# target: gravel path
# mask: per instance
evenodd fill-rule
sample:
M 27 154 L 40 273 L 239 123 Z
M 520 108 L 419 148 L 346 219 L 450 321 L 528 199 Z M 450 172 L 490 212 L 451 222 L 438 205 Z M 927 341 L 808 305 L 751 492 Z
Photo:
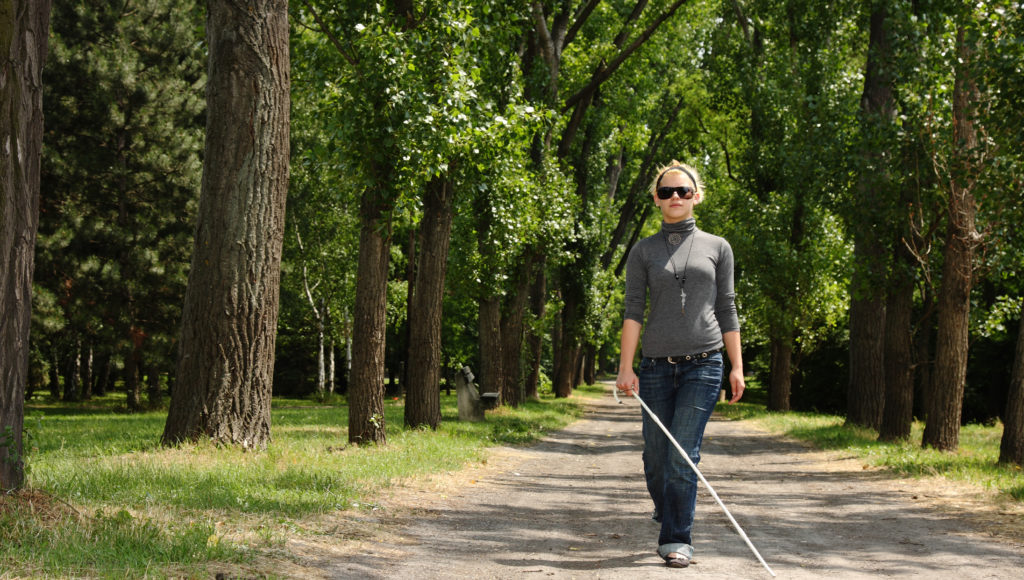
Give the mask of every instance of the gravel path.
M 499 579 L 597 578 L 602 579 L 669 578 L 770 578 L 705 489 L 698 498 L 694 562 L 687 570 L 667 569 L 655 553 L 658 525 L 649 519 L 651 506 L 644 487 L 640 455 L 639 405 L 631 400 L 619 406 L 609 394 L 593 403 L 584 419 L 526 449 L 500 449 L 486 466 L 453 474 L 446 482 L 400 491 L 392 501 L 406 508 L 397 519 L 388 504 L 374 524 L 392 531 L 340 553 L 320 554 L 314 565 L 326 578 Z M 971 498 L 928 489 L 925 482 L 899 480 L 883 471 L 866 469 L 858 461 L 823 452 L 766 433 L 747 424 L 714 417 L 707 429 L 701 469 L 779 579 L 913 577 L 955 574 L 958 580 L 1024 578 L 1024 547 L 1019 540 L 995 537 L 970 517 Z

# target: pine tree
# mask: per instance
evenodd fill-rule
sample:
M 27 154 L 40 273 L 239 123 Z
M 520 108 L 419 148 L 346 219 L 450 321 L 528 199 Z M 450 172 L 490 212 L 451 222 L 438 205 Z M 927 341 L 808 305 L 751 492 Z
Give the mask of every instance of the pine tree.
M 198 16 L 194 0 L 152 0 L 114 4 L 81 0 L 53 7 L 51 60 L 44 75 L 48 138 L 43 167 L 43 197 L 37 282 L 42 292 L 54 295 L 63 316 L 64 329 L 35 339 L 53 344 L 38 350 L 62 353 L 65 360 L 93 346 L 100 355 L 112 355 L 123 362 L 130 406 L 139 407 L 142 369 L 162 374 L 171 372 L 201 171 L 204 60 Z

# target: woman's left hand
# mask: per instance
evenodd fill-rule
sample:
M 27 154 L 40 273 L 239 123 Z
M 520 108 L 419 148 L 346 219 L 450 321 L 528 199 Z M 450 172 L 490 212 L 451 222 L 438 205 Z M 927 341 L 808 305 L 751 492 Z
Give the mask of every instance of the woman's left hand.
M 730 404 L 735 403 L 741 399 L 745 389 L 745 382 L 742 370 L 735 369 L 730 372 L 729 380 L 730 381 L 732 396 L 729 402 Z

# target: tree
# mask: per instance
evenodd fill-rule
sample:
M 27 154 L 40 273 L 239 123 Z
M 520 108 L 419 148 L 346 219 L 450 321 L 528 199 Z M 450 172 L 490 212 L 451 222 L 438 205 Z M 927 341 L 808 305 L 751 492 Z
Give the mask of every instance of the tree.
M 859 28 L 849 23 L 857 7 L 846 2 L 824 8 L 820 3 L 764 1 L 744 6 L 736 0 L 727 5 L 713 59 L 712 94 L 740 108 L 746 119 L 743 142 L 731 171 L 736 172 L 743 197 L 731 211 L 735 230 L 728 234 L 740 264 L 746 264 L 736 288 L 747 314 L 744 337 L 751 347 L 765 341 L 769 355 L 769 409 L 788 411 L 795 377 L 800 377 L 799 362 L 845 315 L 847 250 L 844 233 L 837 223 L 835 196 L 851 187 L 847 157 L 858 94 L 849 79 L 855 78 L 853 48 L 860 45 Z
M 971 289 L 974 275 L 976 249 L 981 239 L 975 223 L 977 210 L 974 190 L 979 174 L 984 168 L 978 135 L 977 110 L 980 96 L 973 69 L 976 65 L 976 43 L 963 24 L 956 31 L 955 53 L 956 57 L 954 86 L 952 98 L 954 147 L 944 185 L 948 188 L 948 221 L 937 315 L 938 319 L 935 372 L 932 395 L 928 400 L 927 419 L 922 444 L 944 451 L 957 449 L 967 365 Z
M 440 403 L 441 337 L 444 287 L 452 223 L 453 183 L 448 179 L 438 176 L 428 182 L 424 197 L 424 215 L 420 224 L 415 289 L 408 317 L 410 332 L 407 362 L 408 380 L 404 423 L 410 427 L 427 426 L 436 430 L 441 420 Z
M 622 6 L 621 12 L 603 14 L 597 10 L 599 2 L 591 0 L 573 8 L 570 4 L 550 5 L 539 2 L 533 4 L 534 28 L 530 35 L 531 50 L 524 55 L 534 62 L 524 63 L 524 70 L 542 80 L 541 89 L 533 89 L 537 99 L 561 107 L 561 113 L 567 116 L 555 143 L 551 134 L 536 139 L 535 143 L 552 144 L 557 160 L 570 169 L 575 179 L 574 195 L 579 213 L 568 239 L 570 259 L 550 264 L 556 267 L 555 281 L 563 303 L 554 355 L 554 390 L 557 396 L 569 396 L 578 379 L 588 311 L 588 291 L 595 277 L 604 243 L 595 219 L 599 214 L 593 188 L 587 181 L 591 152 L 598 138 L 596 132 L 586 136 L 587 116 L 600 106 L 599 90 L 688 2 L 680 0 L 662 3 L 648 11 L 648 2 L 644 0 Z M 602 46 L 607 53 L 596 59 L 585 53 L 579 53 L 585 59 L 580 62 L 568 58 L 573 41 Z M 528 261 L 548 262 L 544 255 L 535 257 L 523 256 Z M 590 70 L 578 79 L 567 71 Z M 576 141 L 582 128 L 585 134 L 582 143 Z M 533 66 L 547 73 L 535 72 Z
M 42 165 L 43 200 L 36 256 L 36 289 L 58 297 L 63 326 L 33 339 L 62 353 L 70 363 L 88 370 L 88 352 L 95 351 L 102 358 L 123 360 L 129 408 L 140 409 L 143 372 L 153 385 L 159 377 L 174 374 L 174 346 L 179 328 L 201 171 L 204 61 L 198 35 L 198 11 L 193 0 L 151 0 L 129 3 L 78 2 L 57 3 L 52 14 L 50 60 L 43 81 L 48 104 L 47 142 Z M 83 373 L 81 389 L 65 389 L 66 398 L 84 396 L 92 387 L 88 371 Z M 72 386 L 77 375 L 67 371 L 65 383 Z
M 1004 413 L 1004 431 L 1001 439 L 999 463 L 1014 463 L 1018 465 L 1024 465 L 1024 302 L 1021 303 L 1021 318 L 1018 322 L 1018 334 L 1013 365 Z
M 890 167 L 893 144 L 892 137 L 896 110 L 893 89 L 892 31 L 890 10 L 887 2 L 876 2 L 871 5 L 869 42 L 861 106 L 862 139 L 854 215 L 849 224 L 854 242 L 854 275 L 851 282 L 850 321 L 850 371 L 846 422 L 878 429 L 881 422 L 885 398 L 886 292 L 886 245 L 887 201 L 892 198 L 893 184 Z
M 289 93 L 290 87 L 287 0 L 263 0 L 243 6 L 224 0 L 208 1 L 207 41 L 210 52 L 208 80 L 208 116 L 202 191 L 192 263 L 184 307 L 177 382 L 163 436 L 165 445 L 207 436 L 216 441 L 256 448 L 265 447 L 270 440 L 270 407 L 286 197 L 289 173 Z
M 0 133 L 7 152 L 0 166 L 0 202 L 4 213 L 0 225 L 0 491 L 19 488 L 24 480 L 22 452 L 23 446 L 24 397 L 28 375 L 29 335 L 31 316 L 31 290 L 40 193 L 40 164 L 43 134 L 42 71 L 46 57 L 50 9 L 50 0 L 4 0 L 0 5 L 0 48 L 4 57 L 0 75 L 4 80 L 0 85 Z

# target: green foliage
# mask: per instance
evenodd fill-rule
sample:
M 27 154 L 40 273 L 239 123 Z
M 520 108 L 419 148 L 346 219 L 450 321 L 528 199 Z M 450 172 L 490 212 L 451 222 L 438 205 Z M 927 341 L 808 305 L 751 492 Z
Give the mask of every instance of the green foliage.
M 145 364 L 165 373 L 173 366 L 175 341 L 186 280 L 194 212 L 200 183 L 205 79 L 201 35 L 193 0 L 148 0 L 130 3 L 62 2 L 53 7 L 49 53 L 43 79 L 47 122 L 42 167 L 43 199 L 36 256 L 36 285 L 41 307 L 35 314 L 33 341 L 38 352 L 74 350 L 77 344 L 94 347 L 97 353 L 123 356 L 139 339 L 147 358 Z
M 850 188 L 846 151 L 860 89 L 857 78 L 861 64 L 854 50 L 863 43 L 851 2 L 824 10 L 815 3 L 781 3 L 766 1 L 745 6 L 749 20 L 745 32 L 728 6 L 718 28 L 709 35 L 710 46 L 703 59 L 712 115 L 720 131 L 742 135 L 740 139 L 718 142 L 718 147 L 733 147 L 731 167 L 718 166 L 708 172 L 713 208 L 698 207 L 700 214 L 710 211 L 721 233 L 733 244 L 737 265 L 737 292 L 746 342 L 756 345 L 775 337 L 797 341 L 804 352 L 811 352 L 845 320 L 851 247 L 841 223 L 832 209 L 839 194 Z M 757 36 L 754 40 L 743 37 L 745 33 Z

